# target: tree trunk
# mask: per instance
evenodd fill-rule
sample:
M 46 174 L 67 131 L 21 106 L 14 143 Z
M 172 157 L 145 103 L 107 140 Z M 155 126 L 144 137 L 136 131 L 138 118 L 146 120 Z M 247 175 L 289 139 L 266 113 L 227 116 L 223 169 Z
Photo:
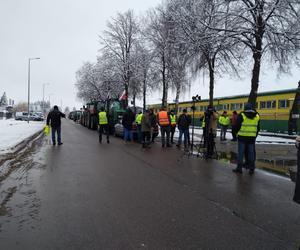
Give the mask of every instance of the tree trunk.
M 294 99 L 292 107 L 290 111 L 288 125 L 288 134 L 291 135 L 295 132 L 297 133 L 297 121 L 299 118 L 299 111 L 298 104 L 300 100 L 300 80 L 298 83 L 298 87 L 295 95 L 295 99 Z
M 258 13 L 257 19 L 256 20 L 256 24 L 255 41 L 256 43 L 253 53 L 254 64 L 252 73 L 251 86 L 251 90 L 249 95 L 248 102 L 252 104 L 253 108 L 256 108 L 256 104 L 257 94 L 259 83 L 260 70 L 261 66 L 262 50 L 262 41 L 264 33 L 264 27 L 262 15 Z M 260 13 L 262 12 L 261 8 L 260 10 L 259 8 Z
M 143 89 L 143 110 L 145 113 L 146 107 L 146 78 L 144 74 Z
M 126 99 L 124 101 L 124 105 L 126 109 L 128 106 L 128 85 L 126 82 L 124 88 L 125 86 L 125 95 Z
M 167 100 L 166 102 L 167 96 L 167 91 L 166 74 L 166 64 L 164 54 L 162 57 L 162 73 L 161 71 L 162 75 L 163 89 L 162 103 L 162 107 L 166 108 L 167 104 Z
M 136 113 L 136 100 L 135 102 L 136 98 L 136 96 L 137 95 L 133 94 L 133 107 L 135 115 Z
M 261 53 L 259 52 L 253 55 L 254 60 L 254 64 L 252 73 L 251 86 L 251 90 L 249 95 L 248 102 L 252 104 L 253 108 L 256 108 L 256 104 L 257 94 L 259 83 L 260 70 L 261 64 Z
M 214 98 L 213 100 L 214 92 L 214 59 L 209 59 L 209 64 L 208 62 L 209 68 L 209 79 L 210 77 L 209 86 L 209 105 L 213 106 L 213 102 Z
M 179 101 L 180 91 L 180 84 L 179 84 L 176 89 L 175 105 L 175 114 L 179 113 L 178 112 Z

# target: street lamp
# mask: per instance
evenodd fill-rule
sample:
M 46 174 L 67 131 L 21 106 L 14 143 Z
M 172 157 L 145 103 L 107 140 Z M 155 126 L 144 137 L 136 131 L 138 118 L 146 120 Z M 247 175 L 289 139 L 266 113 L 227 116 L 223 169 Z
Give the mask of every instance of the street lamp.
M 45 90 L 45 85 L 49 85 L 49 83 L 43 83 L 43 93 L 42 106 L 43 115 L 45 115 L 45 110 L 44 105 L 45 99 L 44 101 L 45 92 L 44 94 Z
M 28 122 L 29 124 L 30 110 L 30 62 L 33 60 L 37 60 L 41 58 L 36 57 L 38 58 L 29 58 L 28 61 Z
M 50 97 L 52 95 L 54 94 L 52 93 L 48 95 L 49 99 L 49 105 L 51 108 Z

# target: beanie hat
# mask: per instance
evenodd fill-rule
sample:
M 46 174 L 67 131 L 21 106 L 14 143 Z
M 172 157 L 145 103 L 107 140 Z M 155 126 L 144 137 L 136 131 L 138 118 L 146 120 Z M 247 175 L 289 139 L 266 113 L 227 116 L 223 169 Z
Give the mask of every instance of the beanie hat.
M 252 110 L 253 108 L 251 103 L 246 103 L 244 107 L 244 110 Z

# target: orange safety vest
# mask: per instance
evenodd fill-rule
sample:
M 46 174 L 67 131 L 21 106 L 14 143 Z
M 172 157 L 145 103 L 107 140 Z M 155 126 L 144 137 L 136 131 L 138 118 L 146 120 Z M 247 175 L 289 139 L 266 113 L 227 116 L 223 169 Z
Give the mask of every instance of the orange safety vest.
M 167 111 L 160 111 L 158 114 L 158 116 L 159 120 L 158 118 L 159 125 L 164 126 L 164 125 L 168 125 L 170 124 Z

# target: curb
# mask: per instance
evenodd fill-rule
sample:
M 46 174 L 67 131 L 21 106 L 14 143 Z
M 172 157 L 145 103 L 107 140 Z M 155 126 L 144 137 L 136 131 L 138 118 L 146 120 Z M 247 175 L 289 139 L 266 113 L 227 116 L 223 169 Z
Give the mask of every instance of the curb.
M 0 153 L 0 167 L 6 161 L 11 159 L 15 157 L 15 155 L 19 153 L 24 149 L 25 149 L 28 144 L 32 141 L 33 141 L 39 137 L 39 136 L 43 134 L 43 129 L 40 130 L 32 135 L 26 138 L 22 141 L 20 142 L 16 145 L 10 148 L 9 147 L 9 152 L 2 155 Z

